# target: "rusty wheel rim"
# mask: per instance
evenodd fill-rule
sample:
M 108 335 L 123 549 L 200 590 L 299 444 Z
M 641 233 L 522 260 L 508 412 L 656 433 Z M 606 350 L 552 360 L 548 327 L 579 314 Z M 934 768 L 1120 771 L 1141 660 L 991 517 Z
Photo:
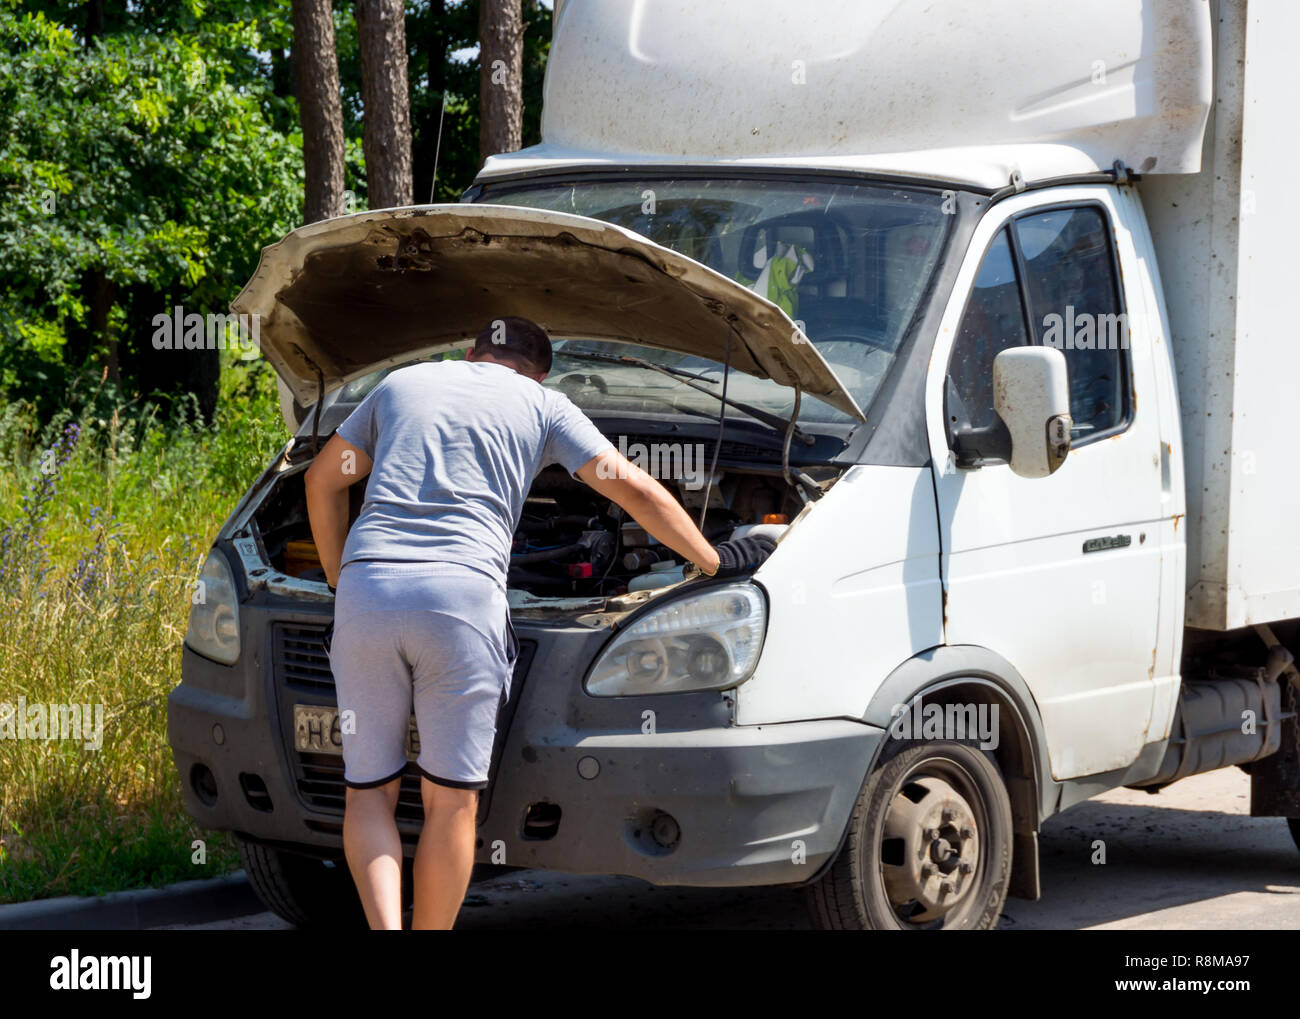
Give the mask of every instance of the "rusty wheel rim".
M 973 892 L 983 874 L 980 831 L 984 828 L 983 803 L 970 776 L 952 761 L 923 761 L 898 784 L 885 817 L 880 846 L 879 870 L 886 894 L 896 916 L 904 925 L 917 926 L 937 924 L 974 899 Z

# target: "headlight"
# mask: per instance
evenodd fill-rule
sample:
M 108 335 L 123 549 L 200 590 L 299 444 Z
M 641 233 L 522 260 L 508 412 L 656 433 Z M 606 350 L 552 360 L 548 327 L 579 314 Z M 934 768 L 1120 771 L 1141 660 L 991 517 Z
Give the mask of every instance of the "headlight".
M 185 641 L 193 650 L 215 661 L 228 665 L 237 662 L 240 651 L 237 593 L 228 563 L 222 554 L 214 551 L 209 553 L 200 573 L 199 581 L 194 590 Z
M 762 645 L 766 620 L 765 598 L 753 584 L 743 583 L 714 587 L 691 596 L 674 599 L 646 613 L 612 641 L 594 663 L 586 683 L 587 692 L 596 696 L 627 696 L 730 688 L 747 680 L 754 671 Z

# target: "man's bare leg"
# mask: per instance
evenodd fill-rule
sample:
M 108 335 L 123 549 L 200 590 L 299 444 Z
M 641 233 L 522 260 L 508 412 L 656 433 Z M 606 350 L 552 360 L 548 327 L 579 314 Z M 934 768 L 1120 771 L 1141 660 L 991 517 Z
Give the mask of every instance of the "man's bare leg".
M 445 787 L 423 778 L 421 785 L 425 819 L 414 862 L 414 905 L 412 929 L 451 929 L 464 899 L 474 861 L 476 816 L 478 791 Z
M 347 788 L 345 796 L 344 846 L 349 868 L 358 891 L 371 929 L 401 930 L 401 889 L 402 849 L 394 815 L 400 789 L 400 777 L 382 786 L 366 789 Z

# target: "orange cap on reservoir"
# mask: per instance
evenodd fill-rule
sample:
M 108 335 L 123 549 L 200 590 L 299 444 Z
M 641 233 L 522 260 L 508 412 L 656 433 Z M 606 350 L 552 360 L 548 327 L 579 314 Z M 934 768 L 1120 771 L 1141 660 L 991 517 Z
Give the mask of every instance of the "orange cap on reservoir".
M 788 524 L 788 518 L 786 514 L 780 513 L 769 513 L 762 516 L 761 524 Z

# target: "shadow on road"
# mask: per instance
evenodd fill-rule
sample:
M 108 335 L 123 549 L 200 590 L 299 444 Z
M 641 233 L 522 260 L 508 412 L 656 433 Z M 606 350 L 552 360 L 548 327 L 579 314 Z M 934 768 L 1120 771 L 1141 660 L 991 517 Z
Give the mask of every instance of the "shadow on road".
M 1008 899 L 1001 926 L 1005 929 L 1079 928 L 1126 920 L 1159 910 L 1201 903 L 1240 893 L 1286 896 L 1300 909 L 1300 858 L 1283 820 L 1163 806 L 1153 798 L 1151 804 L 1089 801 L 1045 822 L 1040 843 L 1044 897 L 1038 902 Z M 521 871 L 493 878 L 471 888 L 458 925 L 462 930 L 528 927 L 626 929 L 806 929 L 811 927 L 798 892 L 790 888 L 740 889 L 658 888 L 630 878 L 585 877 Z M 1105 864 L 1092 862 L 1099 842 L 1104 843 Z M 1222 926 L 1233 926 L 1231 910 Z M 1279 916 L 1277 926 L 1292 926 Z
M 1175 809 L 1153 800 L 1151 805 L 1089 801 L 1045 822 L 1040 838 L 1043 899 L 1034 903 L 1010 899 L 1004 909 L 1003 928 L 1088 927 L 1243 893 L 1291 896 L 1300 893 L 1300 855 L 1282 818 L 1258 818 L 1210 810 Z M 1104 842 L 1105 864 L 1094 863 L 1095 842 Z

